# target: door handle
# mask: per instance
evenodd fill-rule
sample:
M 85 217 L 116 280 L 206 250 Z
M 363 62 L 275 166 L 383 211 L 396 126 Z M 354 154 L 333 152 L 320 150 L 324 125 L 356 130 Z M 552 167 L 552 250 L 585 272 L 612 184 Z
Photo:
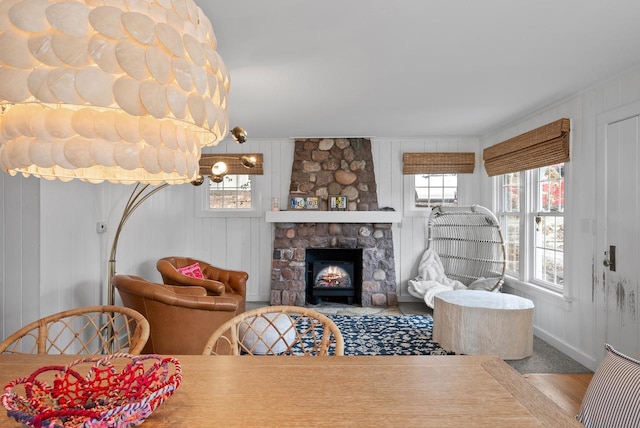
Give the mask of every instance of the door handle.
M 614 246 L 610 246 L 610 248 L 608 252 L 608 258 L 606 258 L 603 262 L 604 266 L 609 268 L 610 271 L 616 271 L 616 257 L 615 253 L 616 251 L 616 247 Z M 607 252 L 605 252 L 605 257 L 607 254 Z

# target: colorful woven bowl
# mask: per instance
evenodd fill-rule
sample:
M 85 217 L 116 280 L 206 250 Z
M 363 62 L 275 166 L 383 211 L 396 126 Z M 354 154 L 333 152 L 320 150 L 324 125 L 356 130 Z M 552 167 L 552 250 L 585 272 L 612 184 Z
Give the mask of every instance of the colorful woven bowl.
M 179 361 L 174 358 L 155 355 L 132 355 L 120 353 L 79 359 L 66 366 L 49 366 L 40 368 L 27 377 L 17 379 L 6 385 L 0 401 L 7 410 L 8 416 L 25 425 L 38 428 L 69 427 L 127 427 L 140 424 L 161 404 L 175 392 L 182 380 L 182 373 Z M 82 375 L 78 370 L 86 370 L 86 375 Z

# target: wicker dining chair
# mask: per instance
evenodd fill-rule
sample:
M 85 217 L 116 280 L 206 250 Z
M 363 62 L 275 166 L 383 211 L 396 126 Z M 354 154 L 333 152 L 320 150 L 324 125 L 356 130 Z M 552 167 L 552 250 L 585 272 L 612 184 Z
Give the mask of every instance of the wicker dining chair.
M 314 310 L 304 307 L 280 305 L 281 306 L 268 306 L 248 311 L 238 315 L 221 326 L 212 334 L 205 347 L 203 355 L 277 355 L 300 356 L 325 356 L 329 355 L 344 356 L 344 339 L 337 325 L 328 317 Z
M 149 338 L 150 328 L 148 321 L 138 312 L 132 309 L 120 306 L 112 306 L 104 305 L 77 308 L 53 314 L 30 323 L 6 338 L 0 345 L 0 353 L 21 354 L 57 354 L 80 355 L 96 355 L 123 352 L 136 355 L 140 353 Z

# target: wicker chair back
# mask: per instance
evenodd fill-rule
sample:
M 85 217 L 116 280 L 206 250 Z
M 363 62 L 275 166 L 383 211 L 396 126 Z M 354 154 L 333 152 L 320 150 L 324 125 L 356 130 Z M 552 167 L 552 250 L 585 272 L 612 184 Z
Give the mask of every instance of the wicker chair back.
M 92 355 L 108 354 L 124 352 L 134 355 L 140 354 L 149 337 L 150 331 L 150 326 L 148 322 L 139 312 L 125 307 L 104 305 L 77 308 L 53 314 L 30 323 L 6 338 L 0 345 L 0 353 L 23 354 L 47 354 Z
M 208 355 L 290 355 L 309 356 L 344 355 L 344 339 L 337 325 L 328 317 L 318 312 L 308 308 L 295 306 L 267 306 L 243 313 L 226 322 L 213 333 L 206 345 L 203 354 Z

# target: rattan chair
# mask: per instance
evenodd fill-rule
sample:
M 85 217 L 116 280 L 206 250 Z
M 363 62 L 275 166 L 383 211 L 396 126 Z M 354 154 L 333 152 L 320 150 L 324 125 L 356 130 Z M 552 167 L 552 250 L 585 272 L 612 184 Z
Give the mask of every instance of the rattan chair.
M 428 233 L 427 244 L 427 249 L 431 249 L 438 254 L 442 263 L 446 276 L 451 279 L 457 280 L 468 286 L 484 277 L 488 282 L 483 284 L 482 288 L 491 291 L 499 291 L 503 283 L 506 265 L 505 256 L 505 247 L 500 225 L 494 214 L 487 208 L 477 205 L 458 207 L 446 207 L 438 206 L 433 208 L 427 222 Z
M 344 339 L 337 325 L 328 317 L 318 312 L 308 308 L 295 306 L 267 306 L 243 313 L 226 322 L 213 333 L 205 346 L 203 355 L 277 355 L 322 356 L 331 355 L 344 356 Z
M 140 354 L 149 337 L 150 327 L 148 322 L 138 311 L 120 306 L 88 306 L 69 310 L 50 315 L 28 324 L 5 339 L 0 345 L 0 353 L 21 354 L 58 354 L 81 355 L 96 355 L 123 352 L 131 354 Z

